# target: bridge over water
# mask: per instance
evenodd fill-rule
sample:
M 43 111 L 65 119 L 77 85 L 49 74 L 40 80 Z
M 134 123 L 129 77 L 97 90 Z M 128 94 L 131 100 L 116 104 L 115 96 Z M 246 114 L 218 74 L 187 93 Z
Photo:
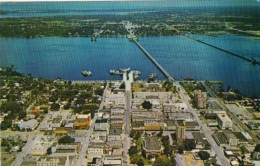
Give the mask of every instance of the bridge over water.
M 163 74 L 163 75 L 169 79 L 170 81 L 174 81 L 174 79 L 161 65 L 151 56 L 149 52 L 146 51 L 144 47 L 142 47 L 142 46 L 138 41 L 134 39 L 133 41 L 142 51 L 151 61 Z
M 237 54 L 221 48 L 208 43 L 200 40 L 198 39 L 196 39 L 190 36 L 185 35 L 181 35 L 187 38 L 198 42 L 214 48 L 221 51 L 226 53 L 232 56 L 234 56 L 241 59 L 252 63 L 252 64 L 259 65 L 260 65 L 260 62 L 253 59 L 251 59 L 247 57 Z

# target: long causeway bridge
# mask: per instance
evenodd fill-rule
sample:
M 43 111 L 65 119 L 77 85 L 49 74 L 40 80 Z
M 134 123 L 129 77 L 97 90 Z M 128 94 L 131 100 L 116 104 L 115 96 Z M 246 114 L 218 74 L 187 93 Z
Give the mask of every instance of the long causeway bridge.
M 190 36 L 185 35 L 181 35 L 187 38 L 198 42 L 214 48 L 221 51 L 226 53 L 230 55 L 241 59 L 252 63 L 252 64 L 259 65 L 260 65 L 260 62 L 253 59 L 251 59 L 247 57 L 237 54 L 221 48 L 205 42 L 198 39 L 196 39 Z
M 161 65 L 147 52 L 138 41 L 134 39 L 133 41 L 142 51 L 151 61 L 163 74 L 163 75 L 169 79 L 170 81 L 174 81 L 174 79 Z

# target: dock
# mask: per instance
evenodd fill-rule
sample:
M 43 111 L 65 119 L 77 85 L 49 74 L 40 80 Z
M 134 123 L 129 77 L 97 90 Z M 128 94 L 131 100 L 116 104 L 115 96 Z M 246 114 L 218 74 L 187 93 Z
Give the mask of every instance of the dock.
M 187 38 L 198 42 L 206 45 L 221 51 L 226 53 L 230 55 L 241 59 L 252 63 L 253 64 L 255 64 L 260 65 L 260 62 L 256 61 L 254 61 L 254 60 L 244 56 L 237 54 L 221 48 L 205 42 L 198 39 L 196 39 L 190 36 L 184 35 L 183 36 Z
M 174 81 L 174 79 L 161 65 L 147 52 L 138 41 L 134 39 L 133 41 L 142 51 L 150 60 L 162 73 L 165 77 L 167 77 L 170 81 Z

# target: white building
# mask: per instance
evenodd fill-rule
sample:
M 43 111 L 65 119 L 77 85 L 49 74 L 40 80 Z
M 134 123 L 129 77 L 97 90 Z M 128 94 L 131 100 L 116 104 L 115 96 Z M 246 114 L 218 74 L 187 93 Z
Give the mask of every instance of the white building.
M 18 126 L 20 130 L 35 130 L 38 124 L 38 121 L 34 119 L 27 121 L 22 121 L 18 123 Z
M 93 157 L 102 158 L 102 157 L 104 153 L 104 142 L 91 142 L 88 148 L 88 152 L 87 152 L 89 156 Z
M 97 119 L 95 122 L 95 127 L 94 125 L 95 130 L 104 131 L 108 131 L 109 130 L 109 126 L 108 121 L 107 119 Z
M 219 128 L 222 129 L 232 128 L 232 122 L 228 115 L 226 114 L 217 114 L 217 120 Z

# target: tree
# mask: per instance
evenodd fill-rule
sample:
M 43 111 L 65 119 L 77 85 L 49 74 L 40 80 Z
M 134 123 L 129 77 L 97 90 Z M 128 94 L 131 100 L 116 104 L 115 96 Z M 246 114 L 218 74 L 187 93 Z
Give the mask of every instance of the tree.
M 81 105 L 85 104 L 85 99 L 84 98 L 80 96 L 80 97 L 77 98 L 76 103 L 76 104 Z
M 71 104 L 70 103 L 66 103 L 68 104 L 64 105 L 64 109 L 67 110 L 69 109 Z
M 137 163 L 138 166 L 144 166 L 144 164 L 143 159 L 139 159 Z
M 164 153 L 168 156 L 172 154 L 173 149 L 171 145 L 170 146 L 169 136 L 163 136 L 162 139 L 162 143 L 164 147 Z
M 124 82 L 122 83 L 121 84 L 119 88 L 121 89 L 125 89 L 125 83 Z
M 10 111 L 12 115 L 16 114 L 22 111 L 22 107 L 17 103 L 13 101 L 6 101 L 8 102 L 4 102 L 2 103 L 0 108 L 1 112 L 5 112 L 5 113 Z
M 51 105 L 51 109 L 54 111 L 58 111 L 60 109 L 60 105 L 58 103 L 54 103 Z
M 190 151 L 196 148 L 196 144 L 194 140 L 185 140 L 184 143 L 184 150 L 189 151 Z
M 18 118 L 21 119 L 25 118 L 27 114 L 26 113 L 25 111 L 22 111 L 18 113 Z
M 135 140 L 139 140 L 137 139 L 141 138 L 141 132 L 136 132 L 134 138 Z
M 12 119 L 6 118 L 5 118 L 3 122 L 1 124 L 1 130 L 6 130 L 12 126 Z
M 169 166 L 173 165 L 172 162 L 167 156 L 163 155 L 164 156 L 157 157 L 153 165 L 154 166 Z
M 75 141 L 75 139 L 69 136 L 63 136 L 65 137 L 61 137 L 58 141 L 59 144 L 64 144 L 69 143 L 67 144 L 71 143 L 74 143 Z
M 47 150 L 47 154 L 49 155 L 52 154 L 52 150 L 50 146 Z
M 131 156 L 138 153 L 137 148 L 136 146 L 131 146 L 129 150 L 128 151 L 129 155 Z
M 260 152 L 260 144 L 257 144 L 254 151 L 256 152 Z
M 135 154 L 131 156 L 130 160 L 131 164 L 138 164 L 136 163 L 140 160 L 143 160 L 143 156 L 142 156 L 139 154 Z
M 183 146 L 179 146 L 178 148 L 178 152 L 179 154 L 183 154 L 184 150 Z
M 198 155 L 201 159 L 202 160 L 208 160 L 210 158 L 210 154 L 208 152 L 204 151 L 200 151 L 198 154 Z
M 132 129 L 129 136 L 132 138 L 135 136 L 136 132 L 133 130 Z
M 159 130 L 161 131 L 157 134 L 158 137 L 162 137 L 163 133 L 163 130 Z
M 95 91 L 95 94 L 101 96 L 103 95 L 103 91 L 105 91 L 101 88 L 97 88 Z
M 150 103 L 150 102 L 145 100 L 142 104 L 142 106 L 145 110 L 146 109 L 150 110 L 152 107 L 152 103 Z

